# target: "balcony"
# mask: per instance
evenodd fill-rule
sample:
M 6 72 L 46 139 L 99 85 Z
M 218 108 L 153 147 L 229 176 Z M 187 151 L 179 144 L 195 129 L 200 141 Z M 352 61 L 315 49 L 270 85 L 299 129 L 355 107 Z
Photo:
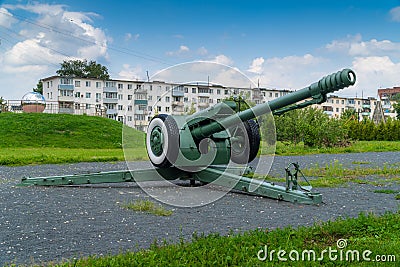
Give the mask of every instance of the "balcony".
M 74 114 L 74 108 L 64 108 L 60 107 L 59 109 L 59 113 L 64 114 Z
M 210 97 L 210 93 L 208 92 L 202 92 L 197 94 L 199 95 L 197 96 L 202 97 L 208 97 L 206 98 Z
M 369 109 L 370 108 L 370 104 L 363 103 L 362 106 L 362 108 L 368 108 Z
M 72 90 L 73 92 L 74 88 L 74 85 L 72 84 L 59 84 L 58 87 L 59 90 Z
M 106 114 L 109 115 L 117 115 L 118 113 L 119 112 L 115 109 L 107 109 Z
M 198 105 L 199 107 L 203 107 L 204 108 L 209 107 L 209 103 L 205 102 L 199 102 Z
M 103 103 L 106 104 L 114 104 L 118 103 L 118 98 L 103 98 Z
M 179 106 L 183 107 L 184 105 L 185 104 L 181 101 L 173 101 L 172 104 L 172 106 L 178 106 L 181 107 Z
M 106 93 L 117 93 L 117 87 L 103 87 L 103 92 Z
M 148 114 L 147 113 L 147 111 L 146 110 L 142 110 L 136 109 L 135 112 L 135 114 L 142 115 Z
M 74 102 L 74 97 L 72 96 L 59 96 L 58 99 L 59 102 Z
M 172 96 L 175 97 L 183 97 L 184 95 L 184 91 L 179 89 L 173 89 L 172 92 Z
M 134 101 L 134 105 L 147 105 L 148 104 L 148 100 L 143 100 L 137 99 L 135 100 Z

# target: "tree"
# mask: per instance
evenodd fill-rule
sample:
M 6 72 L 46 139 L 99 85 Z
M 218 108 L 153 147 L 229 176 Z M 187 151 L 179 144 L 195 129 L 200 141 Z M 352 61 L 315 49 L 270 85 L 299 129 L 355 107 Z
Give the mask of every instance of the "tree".
M 70 60 L 66 61 L 64 60 L 61 64 L 61 68 L 55 72 L 62 77 L 69 77 L 90 78 L 105 80 L 108 80 L 110 77 L 108 73 L 108 69 L 104 66 L 94 61 L 87 62 L 86 58 L 85 60 Z
M 38 93 L 43 94 L 43 82 L 40 80 L 39 80 L 36 86 L 36 88 L 33 88 L 33 92 L 37 92 Z
M 396 113 L 397 113 L 396 118 L 399 119 L 400 119 L 400 93 L 398 93 L 393 96 L 392 96 L 391 100 L 395 101 L 395 104 L 394 102 L 393 107 Z
M 6 111 L 7 107 L 4 99 L 2 98 L 4 97 L 0 97 L 0 113 Z

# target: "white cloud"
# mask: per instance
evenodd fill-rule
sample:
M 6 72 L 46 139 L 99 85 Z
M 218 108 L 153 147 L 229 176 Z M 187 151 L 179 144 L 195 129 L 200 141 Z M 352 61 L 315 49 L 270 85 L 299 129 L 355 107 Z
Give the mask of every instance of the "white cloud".
M 357 81 L 356 86 L 352 88 L 346 89 L 346 92 L 357 92 L 360 97 L 360 91 L 363 91 L 364 96 L 375 96 L 376 98 L 378 88 L 383 88 L 396 86 L 400 85 L 399 84 L 400 63 L 396 63 L 391 60 L 388 56 L 372 56 L 370 57 L 357 57 L 353 60 L 352 67 L 355 72 L 357 76 Z
M 396 7 L 390 10 L 390 14 L 393 21 L 395 21 L 400 22 L 400 6 Z
M 6 27 L 11 26 L 10 15 L 5 15 L 5 12 L 12 13 L 13 10 L 23 10 L 28 12 L 29 19 L 32 23 L 15 20 L 12 25 L 13 31 L 18 32 L 18 37 L 14 44 L 6 51 L 2 54 L 0 68 L 0 76 L 5 76 L 14 77 L 14 83 L 11 82 L 13 89 L 4 92 L 0 91 L 0 94 L 8 98 L 16 98 L 21 97 L 30 87 L 30 90 L 34 87 L 39 79 L 50 75 L 54 75 L 57 68 L 62 61 L 68 59 L 78 59 L 99 60 L 108 58 L 108 45 L 109 39 L 103 30 L 93 25 L 93 19 L 99 15 L 88 12 L 72 12 L 67 10 L 67 6 L 61 5 L 42 4 L 34 1 L 32 4 L 3 5 L 0 9 L 0 26 Z M 5 78 L 0 82 L 1 88 L 11 87 L 5 83 Z M 24 83 L 15 83 L 16 77 L 23 77 Z M 8 20 L 4 20 L 4 15 Z
M 212 60 L 210 61 L 225 65 L 230 66 L 234 64 L 234 61 L 232 59 L 225 55 L 221 54 L 222 55 L 218 55 Z
M 265 61 L 263 57 L 258 57 L 253 60 L 251 65 L 248 70 L 248 71 L 253 73 L 260 74 L 262 72 L 263 66 L 264 61 Z
M 189 47 L 185 46 L 186 45 L 181 45 L 177 51 L 170 51 L 165 54 L 168 56 L 183 56 L 188 55 L 190 51 Z
M 123 68 L 122 69 L 118 74 L 120 79 L 132 80 L 136 80 L 136 79 L 140 80 L 142 78 L 140 78 L 143 72 L 141 66 L 132 67 L 128 64 L 123 64 Z
M 278 57 L 264 59 L 263 57 L 259 57 L 253 60 L 252 64 L 248 68 L 249 74 L 251 79 L 260 81 L 260 86 L 265 87 L 270 87 L 282 89 L 300 89 L 323 76 L 325 67 L 322 65 L 326 60 L 322 58 L 316 57 L 310 54 L 306 54 L 302 56 L 289 56 L 280 58 Z
M 204 56 L 208 54 L 208 50 L 204 47 L 200 47 L 197 51 L 197 55 L 198 53 L 199 55 Z
M 389 40 L 383 40 L 379 41 L 376 39 L 372 39 L 368 41 L 363 41 L 360 35 L 350 36 L 344 40 L 335 40 L 325 46 L 326 49 L 330 52 L 336 52 L 345 54 L 353 57 L 364 56 L 375 56 L 377 55 L 382 56 L 387 55 L 400 56 L 400 43 L 396 43 Z
M 7 28 L 11 28 L 12 24 L 16 22 L 17 21 L 10 12 L 6 9 L 2 7 L 0 7 L 0 26 L 3 27 Z
M 136 41 L 139 39 L 140 35 L 140 34 L 131 35 L 133 34 L 131 33 L 126 33 L 125 36 L 124 40 L 126 41 L 130 41 L 132 38 L 135 42 Z

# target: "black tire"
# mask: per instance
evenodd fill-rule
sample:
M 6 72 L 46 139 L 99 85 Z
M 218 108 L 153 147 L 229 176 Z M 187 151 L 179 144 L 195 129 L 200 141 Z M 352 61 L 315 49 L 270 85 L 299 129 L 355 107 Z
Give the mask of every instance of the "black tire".
M 234 163 L 241 164 L 246 164 L 254 160 L 257 155 L 258 151 L 260 147 L 260 139 L 261 141 L 258 123 L 254 120 L 250 120 L 243 122 L 243 124 L 236 127 L 240 127 L 239 131 L 244 143 L 240 147 L 236 146 L 231 141 L 231 159 Z
M 173 165 L 178 157 L 179 147 L 179 129 L 173 117 L 166 114 L 159 114 L 154 117 L 150 122 L 147 131 L 146 140 L 146 144 L 147 152 L 151 162 L 155 167 L 162 168 L 167 168 Z M 158 141 L 163 144 L 159 145 L 161 146 L 154 145 L 154 135 L 158 135 L 161 133 L 164 142 Z

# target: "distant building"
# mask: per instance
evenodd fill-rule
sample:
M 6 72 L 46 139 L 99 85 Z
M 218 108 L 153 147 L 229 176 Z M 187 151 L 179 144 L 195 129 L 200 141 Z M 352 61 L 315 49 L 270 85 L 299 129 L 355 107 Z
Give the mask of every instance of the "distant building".
M 385 116 L 386 117 L 390 117 L 394 118 L 397 115 L 392 105 L 396 102 L 391 99 L 397 94 L 400 93 L 400 87 L 392 87 L 394 88 L 390 88 L 378 89 L 378 95 L 382 102 L 382 109 Z
M 55 113 L 84 114 L 102 116 L 113 119 L 140 130 L 145 131 L 150 120 L 155 114 L 162 113 L 177 115 L 182 115 L 190 112 L 203 110 L 231 96 L 241 96 L 249 101 L 259 104 L 272 100 L 290 93 L 290 90 L 283 90 L 263 88 L 241 88 L 212 84 L 204 84 L 200 83 L 184 84 L 167 83 L 162 81 L 148 81 L 120 80 L 113 79 L 105 81 L 95 79 L 67 78 L 56 76 L 52 76 L 43 79 L 43 94 L 46 99 L 46 108 L 44 112 Z M 331 95 L 326 102 L 320 105 L 314 105 L 314 107 L 320 108 L 331 117 L 339 117 L 347 109 L 354 109 L 361 120 L 364 116 L 371 119 L 378 100 L 374 98 L 348 98 Z

